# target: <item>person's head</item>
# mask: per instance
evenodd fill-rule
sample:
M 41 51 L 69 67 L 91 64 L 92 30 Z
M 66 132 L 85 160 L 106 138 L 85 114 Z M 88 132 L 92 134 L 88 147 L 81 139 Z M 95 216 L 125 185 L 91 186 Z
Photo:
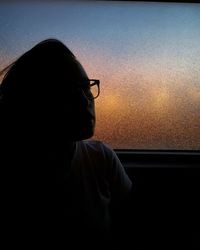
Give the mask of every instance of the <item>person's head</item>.
M 72 140 L 79 140 L 86 139 L 92 136 L 94 132 L 95 122 L 94 100 L 89 87 L 91 83 L 84 69 L 70 50 L 61 42 L 55 39 L 48 39 L 41 42 L 25 53 L 10 66 L 4 78 L 0 87 L 1 99 L 1 105 L 6 113 L 11 117 L 15 117 L 16 122 L 21 126 L 33 130 L 42 132 L 48 131 L 48 135 L 53 138 L 57 137 Z M 99 83 L 98 80 L 92 84 L 98 88 Z

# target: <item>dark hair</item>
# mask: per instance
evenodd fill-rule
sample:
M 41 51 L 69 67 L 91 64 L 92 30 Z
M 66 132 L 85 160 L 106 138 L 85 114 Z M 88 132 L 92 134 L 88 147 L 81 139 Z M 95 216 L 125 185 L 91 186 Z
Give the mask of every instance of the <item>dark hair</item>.
M 21 100 L 30 100 L 35 97 L 39 98 L 39 95 L 43 96 L 46 92 L 55 90 L 55 80 L 62 77 L 61 72 L 64 72 L 70 79 L 70 68 L 72 64 L 76 59 L 72 52 L 60 41 L 56 39 L 46 39 L 36 45 L 28 51 L 21 56 L 14 62 L 1 71 L 0 75 L 6 73 L 4 77 L 0 86 L 0 94 L 1 102 L 11 103 L 17 100 L 17 104 Z M 56 89 L 59 89 L 61 86 L 56 85 Z M 63 81 L 57 81 L 56 84 L 60 82 L 63 83 Z
M 43 149 L 49 147 L 56 138 L 64 138 L 64 133 L 67 128 L 69 116 L 65 115 L 65 103 L 68 96 L 66 93 L 68 89 L 67 85 L 71 83 L 70 78 L 75 76 L 72 69 L 77 61 L 73 54 L 63 43 L 56 39 L 48 39 L 39 43 L 21 56 L 14 62 L 4 69 L 6 73 L 0 86 L 1 95 L 0 106 L 0 113 L 1 121 L 0 125 L 1 141 L 4 145 L 5 150 L 5 154 L 11 152 L 17 155 L 20 150 L 18 141 L 22 143 L 21 152 L 25 151 L 32 147 L 33 142 L 37 142 L 37 148 Z M 57 136 L 59 132 L 61 136 Z M 38 146 L 38 141 L 40 142 Z

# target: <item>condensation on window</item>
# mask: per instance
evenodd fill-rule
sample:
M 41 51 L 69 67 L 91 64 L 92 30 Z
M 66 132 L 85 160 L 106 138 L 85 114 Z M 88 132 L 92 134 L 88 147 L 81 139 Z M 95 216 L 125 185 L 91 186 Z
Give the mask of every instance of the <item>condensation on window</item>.
M 100 79 L 100 95 L 96 102 L 96 129 L 93 139 L 101 140 L 117 149 L 167 149 L 200 150 L 200 28 L 200 5 L 185 3 L 148 3 L 111 1 L 107 2 L 96 1 L 74 2 L 35 2 L 26 3 L 22 0 L 21 4 L 13 2 L 6 4 L 6 2 L 0 3 L 0 19 L 1 23 L 0 32 L 0 64 L 2 68 L 40 41 L 49 37 L 55 37 L 63 41 L 73 52 L 84 66 L 90 78 Z

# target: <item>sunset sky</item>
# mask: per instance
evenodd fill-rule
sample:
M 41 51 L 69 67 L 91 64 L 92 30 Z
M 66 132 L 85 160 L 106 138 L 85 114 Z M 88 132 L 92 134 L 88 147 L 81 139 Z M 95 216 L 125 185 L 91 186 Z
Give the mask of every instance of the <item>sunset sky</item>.
M 67 1 L 18 1 L 0 1 L 0 70 L 41 40 L 51 37 L 57 38 L 64 42 L 78 58 L 86 70 L 90 78 L 101 79 L 101 93 L 96 102 L 97 124 L 95 138 L 101 140 L 115 148 L 150 149 L 200 149 L 200 27 L 200 4 L 155 3 L 135 2 L 75 1 L 71 2 Z

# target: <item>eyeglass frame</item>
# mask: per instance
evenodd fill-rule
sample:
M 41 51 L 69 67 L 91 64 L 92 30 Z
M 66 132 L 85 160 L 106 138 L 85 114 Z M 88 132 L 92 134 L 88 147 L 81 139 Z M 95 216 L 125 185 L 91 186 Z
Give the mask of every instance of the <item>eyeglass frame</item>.
M 97 85 L 98 91 L 97 97 L 96 95 L 95 98 L 92 94 L 93 97 L 89 98 L 91 97 L 88 97 L 83 88 L 83 86 L 78 86 L 78 87 L 83 93 L 86 98 L 90 100 L 94 100 L 94 99 L 98 98 L 98 97 L 100 94 L 100 80 L 94 79 L 86 79 L 85 81 L 89 82 L 89 84 L 92 80 L 94 83 L 88 85 L 87 88 L 88 86 L 91 87 Z

